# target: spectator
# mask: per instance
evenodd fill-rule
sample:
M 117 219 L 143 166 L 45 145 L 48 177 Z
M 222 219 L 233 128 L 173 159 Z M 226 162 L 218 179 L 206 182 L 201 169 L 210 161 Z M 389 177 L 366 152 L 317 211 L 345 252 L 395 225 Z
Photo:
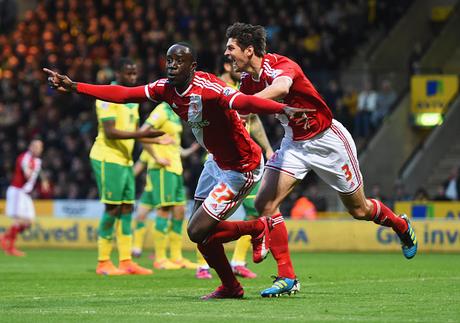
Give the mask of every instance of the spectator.
M 310 184 L 310 185 L 307 190 L 307 196 L 310 201 L 314 204 L 316 211 L 320 212 L 324 212 L 327 211 L 327 201 L 325 197 L 321 195 L 320 194 L 318 187 L 316 184 Z
M 371 115 L 376 111 L 377 107 L 377 94 L 375 90 L 374 91 L 372 85 L 369 81 L 365 82 L 363 90 L 359 93 L 358 97 L 357 112 L 355 118 L 354 129 L 356 138 L 367 138 L 371 133 L 372 128 L 371 119 Z
M 450 201 L 450 199 L 446 196 L 445 191 L 445 189 L 443 185 L 438 185 L 436 189 L 436 194 L 433 198 L 434 201 Z
M 426 189 L 422 187 L 421 187 L 416 190 L 416 191 L 413 198 L 414 201 L 422 202 L 429 201 L 430 199 L 430 197 Z
M 409 70 L 412 75 L 416 74 L 420 74 L 420 61 L 423 56 L 423 50 L 422 45 L 420 42 L 416 42 L 409 57 Z
M 331 79 L 328 84 L 327 88 L 324 92 L 324 97 L 325 101 L 330 108 L 334 115 L 335 115 L 337 108 L 337 103 L 343 96 L 343 92 L 338 83 L 336 79 Z
M 449 178 L 444 182 L 445 196 L 446 198 L 450 200 L 455 201 L 459 200 L 460 188 L 460 183 L 459 168 L 460 167 L 456 166 L 451 169 L 451 172 Z
M 315 206 L 307 197 L 303 196 L 300 196 L 295 202 L 291 210 L 290 217 L 294 220 L 300 220 L 304 219 L 309 220 L 315 220 L 317 216 L 317 211 Z
M 376 129 L 379 127 L 384 117 L 388 115 L 395 102 L 396 102 L 397 96 L 396 92 L 392 89 L 391 82 L 387 80 L 382 81 L 381 89 L 377 95 L 377 106 L 371 117 L 371 120 L 373 128 Z

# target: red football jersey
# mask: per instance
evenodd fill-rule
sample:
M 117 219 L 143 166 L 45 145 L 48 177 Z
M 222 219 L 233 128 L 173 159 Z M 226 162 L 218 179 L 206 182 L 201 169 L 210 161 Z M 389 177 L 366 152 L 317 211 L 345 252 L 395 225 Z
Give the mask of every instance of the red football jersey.
M 16 160 L 15 169 L 11 185 L 12 186 L 23 189 L 24 191 L 28 193 L 32 191 L 41 168 L 41 159 L 34 157 L 28 150 L 18 156 Z M 29 178 L 26 177 L 26 171 L 30 174 Z
M 153 101 L 164 101 L 168 103 L 179 117 L 189 125 L 198 142 L 213 155 L 216 162 L 221 169 L 245 172 L 251 171 L 259 165 L 261 156 L 261 149 L 250 137 L 243 125 L 237 112 L 231 108 L 231 104 L 239 92 L 229 87 L 213 74 L 197 71 L 191 84 L 183 93 L 178 93 L 175 87 L 169 84 L 168 79 L 161 79 L 145 86 L 146 96 Z
M 333 117 L 330 109 L 312 84 L 307 78 L 298 64 L 286 57 L 276 54 L 269 54 L 264 55 L 262 62 L 262 66 L 258 80 L 253 79 L 251 75 L 247 73 L 242 73 L 240 91 L 246 94 L 256 94 L 272 84 L 274 78 L 285 77 L 289 78 L 292 82 L 289 93 L 283 98 L 283 102 L 289 106 L 300 108 L 304 108 L 311 109 L 311 112 L 306 112 L 303 118 L 294 118 L 289 121 L 285 114 L 276 115 L 285 129 L 285 135 L 295 140 L 303 140 L 311 138 L 330 127 Z

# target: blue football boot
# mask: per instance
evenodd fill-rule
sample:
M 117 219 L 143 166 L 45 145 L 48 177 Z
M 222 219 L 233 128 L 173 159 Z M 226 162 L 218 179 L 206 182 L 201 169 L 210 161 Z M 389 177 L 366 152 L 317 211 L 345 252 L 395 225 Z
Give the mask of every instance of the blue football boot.
M 275 279 L 272 286 L 262 291 L 261 294 L 262 297 L 278 297 L 282 295 L 288 295 L 295 294 L 300 291 L 300 283 L 297 279 L 293 279 L 273 276 Z
M 408 218 L 405 214 L 404 214 L 400 216 L 400 217 L 405 220 L 408 225 L 408 228 L 406 232 L 402 234 L 398 234 L 399 237 L 401 241 L 403 256 L 404 254 L 405 258 L 409 259 L 413 258 L 416 254 L 417 252 L 417 248 L 418 244 L 415 233 Z

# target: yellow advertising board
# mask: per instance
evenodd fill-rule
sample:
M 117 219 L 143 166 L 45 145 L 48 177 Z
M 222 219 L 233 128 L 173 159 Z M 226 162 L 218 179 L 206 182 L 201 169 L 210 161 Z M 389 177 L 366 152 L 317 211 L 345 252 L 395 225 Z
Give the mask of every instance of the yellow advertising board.
M 407 214 L 409 217 L 417 219 L 427 219 L 436 218 L 453 219 L 460 220 L 460 202 L 443 202 L 421 201 L 412 201 L 408 202 L 395 202 L 395 214 Z
M 320 220 L 316 221 L 286 221 L 289 237 L 290 250 L 296 251 L 400 251 L 399 241 L 396 234 L 390 228 L 378 226 L 371 222 L 352 220 Z M 18 242 L 18 246 L 27 247 L 60 248 L 96 248 L 97 242 L 97 233 L 98 221 L 94 219 L 56 219 L 43 217 L 38 219 L 37 223 L 28 231 L 23 234 Z M 419 242 L 419 251 L 424 252 L 460 252 L 460 220 L 433 219 L 414 221 L 413 223 Z M 184 233 L 184 248 L 188 250 L 194 250 L 195 246 Z M 4 231 L 11 221 L 4 217 L 0 217 L 0 232 Z M 153 245 L 152 234 L 149 230 L 146 236 L 146 249 L 152 249 Z M 146 228 L 153 228 L 151 224 Z M 229 249 L 234 245 L 230 244 Z
M 53 200 L 33 200 L 34 208 L 35 206 L 35 211 L 37 216 L 53 216 L 54 210 Z M 0 200 L 0 215 L 2 215 L 6 214 L 6 200 Z
M 454 98 L 458 91 L 459 82 L 457 75 L 416 75 L 411 77 L 411 110 L 413 114 L 430 113 L 444 113 L 450 101 Z

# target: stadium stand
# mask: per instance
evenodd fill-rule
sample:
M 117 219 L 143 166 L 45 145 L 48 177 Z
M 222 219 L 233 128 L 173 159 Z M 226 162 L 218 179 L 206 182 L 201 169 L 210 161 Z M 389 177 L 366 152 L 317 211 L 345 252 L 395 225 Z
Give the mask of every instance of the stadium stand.
M 21 20 L 14 16 L 2 27 L 0 35 L 0 187 L 0 197 L 4 197 L 6 188 L 10 180 L 15 158 L 33 136 L 39 135 L 45 140 L 44 169 L 53 183 L 51 191 L 37 190 L 35 198 L 59 198 L 92 199 L 98 197 L 88 161 L 88 152 L 94 138 L 96 123 L 91 100 L 77 96 L 57 94 L 47 88 L 41 68 L 46 67 L 57 69 L 80 81 L 107 83 L 113 79 L 114 73 L 111 67 L 122 56 L 134 57 L 140 68 L 140 82 L 144 83 L 164 76 L 165 50 L 173 41 L 188 40 L 198 49 L 199 69 L 219 73 L 219 61 L 224 49 L 225 28 L 236 20 L 264 25 L 267 30 L 269 48 L 293 58 L 298 62 L 323 95 L 335 114 L 352 132 L 362 84 L 350 83 L 340 78 L 340 72 L 351 64 L 360 49 L 386 37 L 414 1 L 366 1 L 362 0 L 330 1 L 292 1 L 287 8 L 282 1 L 183 1 L 87 1 L 67 0 L 47 1 L 37 1 L 34 10 L 21 12 Z M 184 163 L 187 188 L 192 192 L 201 170 L 201 157 L 195 156 Z M 383 79 L 373 85 L 382 86 L 377 95 L 390 111 L 399 93 L 393 93 L 390 81 Z M 283 134 L 282 129 L 273 118 L 263 118 L 272 146 L 277 147 Z M 312 176 L 301 184 L 284 207 L 288 209 L 292 206 L 294 199 L 308 191 L 317 193 L 317 189 L 307 190 L 309 185 L 316 185 L 317 180 Z M 382 117 L 382 113 L 374 115 L 372 129 L 377 129 Z M 143 105 L 140 112 L 144 116 L 151 110 L 151 106 Z M 192 137 L 189 132 L 185 132 L 184 144 L 188 146 Z M 318 196 L 310 196 L 314 201 Z

